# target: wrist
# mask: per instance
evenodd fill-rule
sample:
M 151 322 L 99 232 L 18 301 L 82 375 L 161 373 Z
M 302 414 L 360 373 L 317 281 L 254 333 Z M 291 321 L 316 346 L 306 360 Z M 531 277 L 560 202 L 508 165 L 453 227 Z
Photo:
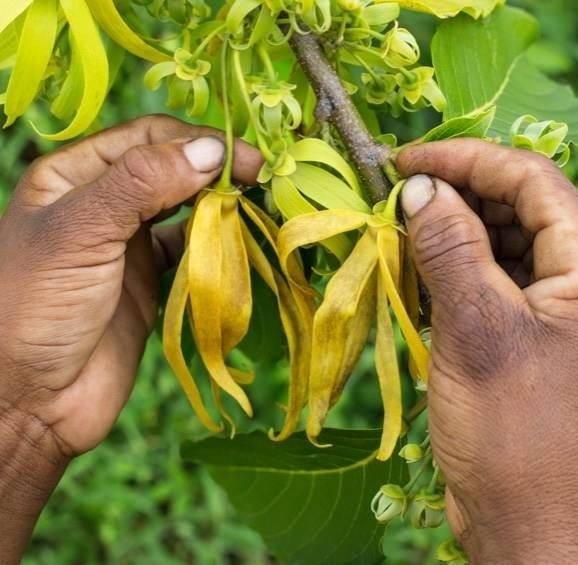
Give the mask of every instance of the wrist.
M 1 563 L 17 563 L 20 558 L 39 515 L 63 474 L 70 459 L 65 453 L 50 427 L 34 416 L 18 409 L 5 405 L 0 402 L 0 523 L 2 523 L 2 534 L 0 538 L 0 554 L 5 561 Z

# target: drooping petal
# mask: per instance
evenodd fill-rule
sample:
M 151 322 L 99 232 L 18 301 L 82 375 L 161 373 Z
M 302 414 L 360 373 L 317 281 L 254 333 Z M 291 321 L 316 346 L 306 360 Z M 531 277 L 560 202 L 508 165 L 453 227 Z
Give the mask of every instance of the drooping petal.
M 52 53 L 56 38 L 58 25 L 58 5 L 57 0 L 35 0 L 27 11 L 19 41 L 19 45 L 14 67 L 11 74 L 6 94 L 5 112 L 7 117 L 4 127 L 8 127 L 26 111 L 35 98 L 45 75 Z
M 189 266 L 188 273 L 190 298 L 194 327 L 194 335 L 199 353 L 211 377 L 224 390 L 234 398 L 248 415 L 252 416 L 252 408 L 246 393 L 235 381 L 227 369 L 223 355 L 222 300 L 220 292 L 222 287 L 223 253 L 221 238 L 214 235 L 222 233 L 222 212 L 223 194 L 208 190 L 198 201 L 193 219 L 190 236 L 191 245 L 195 247 L 189 254 Z
M 109 69 L 107 55 L 99 34 L 97 27 L 85 0 L 60 0 L 60 5 L 69 24 L 82 65 L 83 75 L 83 95 L 74 119 L 67 128 L 55 134 L 42 134 L 45 138 L 54 141 L 62 141 L 79 135 L 89 128 L 96 118 L 106 97 L 109 85 Z
M 398 323 L 409 350 L 409 352 L 414 362 L 420 378 L 427 382 L 428 374 L 429 352 L 423 343 L 406 310 L 395 283 L 390 268 L 390 261 L 388 257 L 392 249 L 383 245 L 379 245 L 379 257 L 380 279 L 385 290 Z M 389 230 L 394 229 L 390 225 L 381 229 Z
M 0 33 L 4 31 L 6 27 L 10 24 L 28 8 L 32 4 L 33 0 L 0 0 Z
M 402 429 L 402 405 L 401 386 L 394 333 L 390 315 L 386 287 L 383 283 L 383 278 L 379 275 L 377 326 L 375 350 L 375 361 L 384 412 L 383 428 L 380 446 L 376 458 L 383 461 L 388 459 L 393 452 Z
M 295 143 L 289 150 L 297 162 L 312 162 L 321 163 L 330 167 L 337 171 L 349 185 L 356 194 L 361 197 L 362 193 L 356 174 L 340 153 L 339 153 L 328 144 L 322 140 L 314 138 L 306 138 Z
M 114 0 L 86 0 L 89 7 L 96 20 L 104 30 L 115 42 L 119 44 L 131 53 L 145 60 L 157 63 L 170 60 L 171 57 L 148 44 L 137 34 L 132 30 L 119 13 L 115 5 Z
M 400 7 L 411 10 L 433 14 L 440 18 L 445 18 L 452 17 L 461 12 L 464 12 L 475 18 L 484 17 L 488 15 L 498 6 L 503 4 L 506 0 L 395 0 Z
M 369 213 L 371 210 L 367 203 L 344 182 L 340 178 L 317 166 L 305 163 L 298 163 L 296 170 L 290 177 L 299 191 L 309 199 L 317 203 L 327 209 L 338 209 L 353 210 L 361 212 Z
M 360 212 L 340 210 L 324 210 L 298 216 L 286 222 L 279 231 L 278 250 L 281 266 L 285 273 L 290 277 L 288 266 L 294 251 L 300 247 L 326 241 L 334 236 L 361 228 L 366 224 L 369 215 Z
M 263 251 L 244 224 L 242 229 L 246 247 L 252 265 L 263 280 L 276 296 L 281 320 L 288 344 L 290 364 L 290 375 L 286 417 L 283 427 L 277 435 L 272 429 L 269 433 L 270 438 L 276 441 L 280 441 L 285 439 L 294 432 L 299 422 L 302 409 L 304 405 L 308 388 L 310 349 L 310 333 L 312 313 L 308 316 L 303 316 L 290 289 L 281 276 L 273 268 L 268 261 Z
M 306 429 L 309 440 L 316 444 L 329 408 L 334 388 L 343 386 L 343 381 L 350 373 L 363 349 L 360 340 L 364 345 L 368 334 L 355 334 L 352 330 L 360 327 L 355 318 L 364 314 L 372 320 L 374 313 L 360 307 L 364 302 L 364 294 L 369 291 L 375 292 L 375 285 L 371 283 L 375 275 L 378 258 L 376 242 L 372 230 L 366 230 L 348 258 L 328 283 L 323 300 L 314 317 L 308 404 L 308 414 Z M 369 330 L 370 323 L 366 322 L 362 325 Z M 352 355 L 347 359 L 346 354 Z
M 244 337 L 248 331 L 252 310 L 252 298 L 249 261 L 241 228 L 241 220 L 239 215 L 237 194 L 222 194 L 221 226 L 220 230 L 222 257 L 221 282 L 219 293 L 221 301 L 221 322 L 223 346 L 223 355 L 226 356 Z M 216 232 L 213 237 L 218 236 L 220 232 Z
M 166 359 L 177 377 L 190 403 L 204 426 L 216 433 L 222 431 L 223 426 L 215 423 L 206 410 L 200 393 L 190 372 L 182 352 L 181 340 L 183 321 L 189 293 L 188 276 L 189 248 L 187 247 L 180 263 L 167 301 L 163 325 L 163 346 Z

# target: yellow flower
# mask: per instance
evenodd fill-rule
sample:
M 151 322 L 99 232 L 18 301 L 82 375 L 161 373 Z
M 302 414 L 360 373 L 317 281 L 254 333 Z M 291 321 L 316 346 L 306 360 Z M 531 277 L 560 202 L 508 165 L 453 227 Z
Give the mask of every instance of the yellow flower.
M 234 432 L 236 426 L 221 404 L 221 391 L 225 391 L 237 401 L 247 415 L 252 416 L 252 406 L 242 385 L 251 383 L 252 375 L 241 373 L 226 365 L 226 357 L 241 341 L 248 331 L 252 308 L 250 269 L 254 269 L 277 297 L 281 319 L 288 343 L 291 365 L 287 412 L 285 424 L 278 436 L 270 435 L 275 439 L 285 439 L 295 430 L 305 401 L 308 384 L 308 365 L 310 346 L 310 331 L 314 306 L 314 294 L 306 285 L 300 262 L 295 257 L 287 265 L 287 272 L 292 274 L 289 282 L 270 263 L 239 213 L 240 208 L 276 250 L 278 227 L 268 216 L 237 191 L 231 192 L 206 190 L 197 200 L 187 231 L 187 245 L 173 284 L 166 307 L 163 331 L 163 344 L 166 357 L 202 423 L 213 432 L 221 431 L 223 426 L 211 417 L 188 367 L 181 348 L 181 337 L 184 317 L 188 320 L 197 349 L 210 376 L 215 406 Z M 189 243 L 194 241 L 194 251 Z
M 387 202 L 378 204 L 371 214 L 349 210 L 327 210 L 298 216 L 285 223 L 279 233 L 279 250 L 281 263 L 289 277 L 288 264 L 296 249 L 348 232 L 362 230 L 362 234 L 351 253 L 327 285 L 323 301 L 314 316 L 311 356 L 308 409 L 306 429 L 310 441 L 316 444 L 328 411 L 338 399 L 363 349 L 377 310 L 377 326 L 375 360 L 384 410 L 384 423 L 381 443 L 377 457 L 382 460 L 389 458 L 402 431 L 402 406 L 400 377 L 390 307 L 407 343 L 414 370 L 414 379 L 427 380 L 429 353 L 416 330 L 419 307 L 417 279 L 405 245 L 402 226 L 396 220 L 395 207 L 403 182 L 397 185 Z

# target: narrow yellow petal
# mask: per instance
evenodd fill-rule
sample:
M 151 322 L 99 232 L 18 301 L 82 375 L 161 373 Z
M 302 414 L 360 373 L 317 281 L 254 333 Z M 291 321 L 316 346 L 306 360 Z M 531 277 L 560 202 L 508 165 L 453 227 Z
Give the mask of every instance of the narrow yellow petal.
M 289 177 L 274 176 L 272 182 L 272 193 L 276 203 L 284 218 L 288 220 L 294 218 L 304 215 L 318 212 L 318 209 L 314 206 L 303 196 Z M 350 250 L 347 239 L 338 233 L 337 235 L 325 239 L 319 242 L 342 262 L 344 261 Z
M 105 32 L 117 43 L 131 53 L 143 59 L 151 62 L 158 63 L 171 60 L 171 57 L 148 44 L 136 33 L 127 24 L 117 10 L 115 5 L 114 0 L 87 0 L 87 3 L 93 15 Z
M 367 338 L 367 333 L 355 334 L 353 329 L 369 330 L 373 314 L 366 306 L 362 308 L 364 294 L 369 291 L 375 293 L 374 280 L 378 258 L 376 241 L 372 230 L 366 230 L 349 257 L 334 275 L 327 286 L 323 301 L 315 315 L 313 323 L 313 334 L 308 402 L 308 415 L 306 429 L 309 440 L 315 444 L 330 406 L 333 391 L 343 387 L 344 383 L 357 361 Z M 357 318 L 363 314 L 369 318 L 360 325 Z M 346 358 L 347 352 L 352 357 Z
M 29 7 L 33 2 L 33 0 L 0 0 L 0 33 Z
M 327 240 L 333 236 L 358 229 L 365 225 L 369 217 L 368 215 L 360 212 L 340 210 L 325 210 L 299 216 L 287 221 L 280 229 L 278 240 L 278 249 L 281 266 L 285 273 L 289 276 L 288 269 L 290 259 L 294 256 L 293 252 L 300 247 Z
M 241 229 L 241 222 L 238 206 L 239 196 L 235 194 L 222 194 L 221 226 L 220 233 L 221 238 L 222 262 L 220 291 L 221 305 L 221 321 L 224 357 L 242 340 L 248 331 L 252 310 L 252 298 L 249 261 Z M 217 231 L 214 237 L 219 236 Z
M 195 339 L 199 353 L 211 377 L 224 390 L 234 398 L 248 415 L 252 416 L 252 408 L 246 393 L 235 381 L 227 369 L 223 354 L 222 301 L 220 292 L 222 287 L 223 253 L 221 238 L 223 194 L 209 190 L 198 202 L 191 229 L 190 240 L 195 249 L 189 255 L 189 291 L 193 318 Z
M 409 352 L 415 363 L 418 374 L 421 379 L 427 382 L 428 374 L 429 352 L 423 343 L 406 310 L 402 300 L 398 292 L 389 268 L 388 254 L 388 250 L 381 245 L 379 252 L 380 279 L 386 292 L 392 308 L 400 328 L 408 347 Z
M 46 73 L 56 39 L 58 23 L 58 5 L 57 0 L 35 0 L 27 11 L 19 41 L 19 45 L 13 70 L 10 76 L 6 94 L 5 112 L 8 117 L 4 127 L 8 127 L 26 111 L 35 98 Z
M 54 141 L 62 141 L 79 135 L 89 128 L 97 117 L 107 94 L 109 83 L 109 68 L 107 56 L 98 29 L 85 0 L 60 0 L 60 5 L 69 24 L 82 65 L 83 73 L 83 93 L 80 105 L 72 122 L 63 130 L 55 134 L 42 134 L 45 138 Z
M 235 435 L 236 431 L 236 425 L 232 417 L 224 407 L 222 401 L 221 390 L 217 383 L 213 380 L 211 380 L 211 390 L 214 403 L 222 418 L 229 424 L 230 432 L 230 438 L 233 439 Z
M 280 229 L 269 216 L 254 204 L 245 198 L 241 198 L 240 202 L 244 210 L 247 215 L 259 230 L 267 239 L 276 255 L 280 258 L 279 239 Z M 303 266 L 299 257 L 295 253 L 286 259 L 283 268 L 291 283 L 300 287 L 308 295 L 312 297 L 316 295 L 309 285 L 303 271 Z
M 299 422 L 302 409 L 305 403 L 309 376 L 310 333 L 312 314 L 312 307 L 309 316 L 301 316 L 301 310 L 297 305 L 289 287 L 269 263 L 263 251 L 253 237 L 247 227 L 243 225 L 243 234 L 251 263 L 259 275 L 276 296 L 278 303 L 281 320 L 288 343 L 290 366 L 290 375 L 287 410 L 284 424 L 282 429 L 276 436 L 272 429 L 269 433 L 272 440 L 279 441 L 285 439 L 294 432 Z
M 381 440 L 378 452 L 377 459 L 384 461 L 390 457 L 394 450 L 402 429 L 402 403 L 401 384 L 398 365 L 394 333 L 388 305 L 386 285 L 383 284 L 383 279 L 379 276 L 378 293 L 378 302 L 377 327 L 375 351 L 375 362 L 384 411 L 384 420 Z
M 181 349 L 181 339 L 184 314 L 188 298 L 188 259 L 189 249 L 187 248 L 178 268 L 169 296 L 166 307 L 163 325 L 163 346 L 166 358 L 168 362 L 178 379 L 188 399 L 204 426 L 216 433 L 222 431 L 223 426 L 215 423 L 204 407 L 201 395 L 189 370 Z

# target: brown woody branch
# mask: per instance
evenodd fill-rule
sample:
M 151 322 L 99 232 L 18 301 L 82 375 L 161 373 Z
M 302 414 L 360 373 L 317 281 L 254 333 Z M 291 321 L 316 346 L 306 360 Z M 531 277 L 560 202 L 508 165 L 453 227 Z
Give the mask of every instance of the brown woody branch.
M 392 188 L 382 169 L 391 153 L 391 148 L 375 141 L 368 131 L 362 119 L 340 80 L 335 70 L 328 61 L 318 37 L 312 34 L 293 33 L 290 39 L 290 43 L 299 63 L 308 77 L 317 97 L 317 114 L 320 119 L 330 121 L 341 136 L 351 159 L 355 165 L 367 190 L 368 195 L 374 204 L 385 199 Z

